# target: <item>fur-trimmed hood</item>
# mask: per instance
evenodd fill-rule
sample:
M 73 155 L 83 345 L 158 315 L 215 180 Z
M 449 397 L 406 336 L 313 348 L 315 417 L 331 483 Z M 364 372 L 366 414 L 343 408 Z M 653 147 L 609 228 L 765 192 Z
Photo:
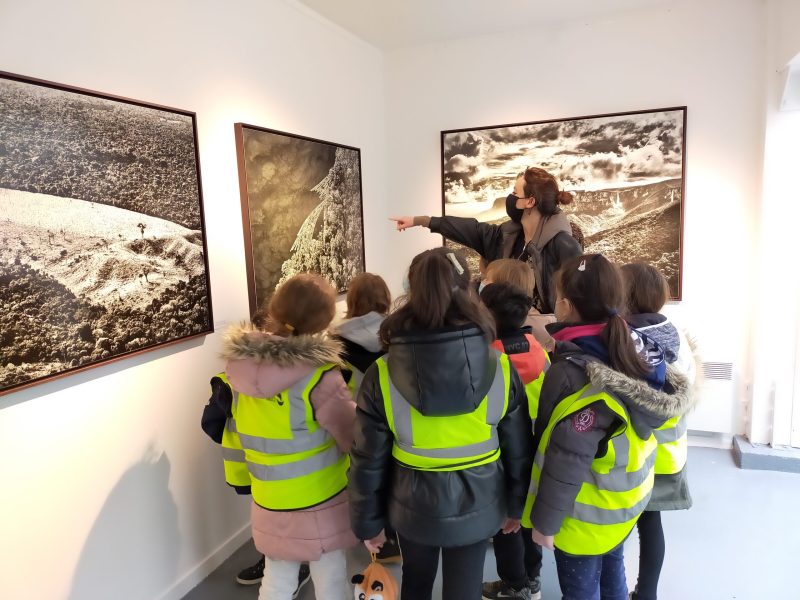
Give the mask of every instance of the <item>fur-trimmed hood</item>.
M 286 389 L 319 367 L 328 364 L 341 364 L 342 343 L 321 334 L 283 337 L 261 331 L 251 324 L 243 324 L 229 328 L 224 338 L 221 356 L 227 360 L 226 375 L 235 389 L 245 394 L 257 397 L 270 397 Z
M 661 426 L 667 419 L 684 414 L 692 410 L 696 402 L 696 396 L 686 376 L 670 364 L 667 368 L 666 381 L 663 390 L 653 389 L 645 380 L 632 378 L 598 361 L 589 361 L 586 365 L 586 372 L 591 383 L 614 394 L 625 403 L 637 434 L 644 439 L 648 437 L 651 430 Z

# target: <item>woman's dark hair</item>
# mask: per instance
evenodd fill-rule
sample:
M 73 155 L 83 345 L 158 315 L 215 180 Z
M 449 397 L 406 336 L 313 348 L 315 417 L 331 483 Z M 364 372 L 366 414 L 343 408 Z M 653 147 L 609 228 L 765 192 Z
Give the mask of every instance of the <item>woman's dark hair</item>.
M 424 251 L 412 260 L 408 274 L 409 292 L 401 301 L 401 305 L 383 321 L 378 336 L 385 346 L 389 345 L 391 337 L 410 331 L 429 330 L 474 324 L 493 340 L 495 336 L 495 325 L 491 315 L 481 303 L 470 283 L 470 273 L 468 265 L 461 253 L 444 247 Z
M 316 274 L 305 273 L 293 276 L 278 287 L 270 299 L 268 305 L 259 309 L 253 316 L 251 320 L 258 329 L 283 336 L 319 333 L 327 328 L 335 316 L 336 291 L 327 280 Z
M 382 315 L 387 315 L 391 306 L 391 295 L 387 285 L 383 278 L 378 275 L 370 273 L 361 273 L 353 278 L 349 283 L 346 299 L 347 309 L 345 318 L 349 319 L 362 316 L 372 312 L 376 312 Z
M 645 263 L 639 262 L 623 265 L 621 270 L 626 289 L 627 308 L 630 314 L 657 313 L 663 308 L 669 297 L 669 288 L 665 278 L 655 267 Z
M 546 171 L 540 168 L 530 167 L 522 173 L 524 180 L 524 193 L 527 198 L 533 197 L 536 201 L 536 207 L 543 216 L 551 216 L 559 211 L 558 205 L 566 205 L 571 203 L 573 199 L 572 193 L 560 191 L 558 184 L 554 177 Z
M 486 286 L 480 294 L 481 299 L 494 318 L 497 328 L 498 337 L 515 332 L 522 327 L 533 304 L 531 297 L 520 288 L 508 283 L 493 283 Z
M 579 314 L 582 321 L 593 323 L 607 323 L 600 336 L 607 346 L 611 362 L 613 368 L 631 377 L 645 378 L 652 370 L 637 352 L 627 323 L 619 313 L 624 307 L 624 296 L 625 290 L 619 268 L 613 264 L 601 254 L 587 254 L 569 260 L 563 264 L 556 276 L 556 287 L 558 296 L 568 299 Z

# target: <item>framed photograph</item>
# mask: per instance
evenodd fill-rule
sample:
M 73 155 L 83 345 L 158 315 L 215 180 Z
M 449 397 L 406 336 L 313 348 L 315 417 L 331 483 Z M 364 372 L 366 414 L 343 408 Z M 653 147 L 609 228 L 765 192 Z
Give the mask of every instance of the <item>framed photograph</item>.
M 555 177 L 561 189 L 573 193 L 575 200 L 563 209 L 585 236 L 586 252 L 600 252 L 619 264 L 637 261 L 647 262 L 658 268 L 667 279 L 673 299 L 681 300 L 682 242 L 685 159 L 686 107 L 660 109 L 446 131 L 441 132 L 443 214 L 475 218 L 483 222 L 501 223 L 506 220 L 505 201 L 518 175 L 531 166 L 543 168 Z M 477 255 L 472 251 L 472 259 L 477 266 Z
M 11 74 L 0 72 L 0 395 L 12 391 L 213 331 L 213 325 L 195 120 L 194 113 Z
M 340 293 L 346 291 L 348 282 L 365 268 L 360 152 L 357 148 L 245 124 L 237 123 L 235 127 L 250 306 L 251 313 L 256 310 L 281 282 L 298 273 L 315 272 L 329 280 Z

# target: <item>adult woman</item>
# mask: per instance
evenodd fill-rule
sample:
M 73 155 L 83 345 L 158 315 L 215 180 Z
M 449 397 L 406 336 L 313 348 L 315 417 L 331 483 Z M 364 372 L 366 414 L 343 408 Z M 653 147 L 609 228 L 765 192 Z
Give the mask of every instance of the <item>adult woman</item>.
M 527 261 L 534 271 L 536 283 L 536 304 L 541 313 L 553 313 L 554 300 L 553 275 L 566 260 L 583 254 L 579 243 L 572 235 L 572 228 L 568 219 L 558 206 L 571 203 L 573 198 L 570 193 L 561 191 L 554 177 L 542 169 L 530 167 L 517 177 L 513 193 L 506 198 L 506 211 L 512 221 L 497 225 L 480 222 L 473 218 L 415 216 L 393 217 L 399 231 L 415 226 L 424 226 L 448 239 L 464 245 L 476 251 L 489 262 L 502 258 L 512 258 Z
M 351 522 L 354 532 L 374 552 L 384 543 L 384 528 L 389 524 L 398 532 L 403 559 L 402 600 L 430 600 L 441 549 L 443 568 L 443 597 L 461 600 L 480 600 L 486 541 L 502 527 L 507 532 L 518 530 L 532 460 L 532 435 L 524 387 L 506 355 L 497 353 L 488 346 L 494 335 L 494 322 L 470 286 L 469 271 L 464 259 L 446 248 L 436 248 L 416 256 L 409 269 L 409 292 L 404 305 L 385 319 L 379 332 L 388 352 L 367 370 L 358 394 L 354 443 L 351 453 Z

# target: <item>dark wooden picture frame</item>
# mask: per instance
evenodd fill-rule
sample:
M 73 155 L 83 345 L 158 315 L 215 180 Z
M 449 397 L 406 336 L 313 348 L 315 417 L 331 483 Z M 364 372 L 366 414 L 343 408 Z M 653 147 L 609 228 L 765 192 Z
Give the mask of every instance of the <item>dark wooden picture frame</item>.
M 484 222 L 499 223 L 507 219 L 504 199 L 512 190 L 517 175 L 529 166 L 544 168 L 557 179 L 562 190 L 571 191 L 576 199 L 563 210 L 584 232 L 587 252 L 601 252 L 619 264 L 637 261 L 649 262 L 661 270 L 669 283 L 671 299 L 682 299 L 683 241 L 685 187 L 687 106 L 672 107 L 441 131 L 442 191 L 442 214 L 473 217 Z M 478 258 L 476 253 L 468 250 L 475 267 Z
M 360 149 L 324 140 L 236 122 L 234 127 L 237 153 L 250 311 L 254 313 L 282 280 L 298 272 L 315 272 L 327 278 L 341 294 L 345 291 L 351 278 L 365 269 L 362 178 Z
M 0 276 L 0 395 L 214 332 L 195 113 L 182 110 L 0 71 Z

